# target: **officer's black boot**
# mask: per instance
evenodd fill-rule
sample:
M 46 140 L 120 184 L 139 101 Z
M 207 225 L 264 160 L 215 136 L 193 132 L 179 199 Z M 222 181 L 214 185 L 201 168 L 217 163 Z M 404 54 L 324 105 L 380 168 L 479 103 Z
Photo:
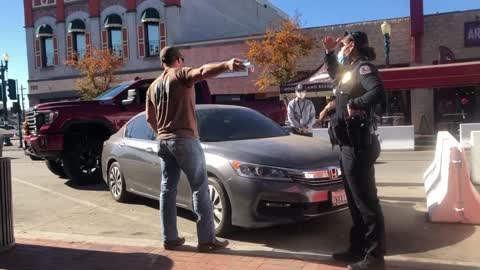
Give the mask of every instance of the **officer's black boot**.
M 383 258 L 377 258 L 370 256 L 366 256 L 364 259 L 356 263 L 349 265 L 348 264 L 348 269 L 351 270 L 385 270 L 385 263 Z
M 361 261 L 364 257 L 365 255 L 361 250 L 349 248 L 347 251 L 335 253 L 332 254 L 332 258 L 336 261 L 350 263 Z

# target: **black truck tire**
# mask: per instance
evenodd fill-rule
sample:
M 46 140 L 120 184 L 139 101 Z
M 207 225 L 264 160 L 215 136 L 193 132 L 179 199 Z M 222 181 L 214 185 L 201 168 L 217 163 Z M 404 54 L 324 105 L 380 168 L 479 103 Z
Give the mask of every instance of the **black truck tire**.
M 60 177 L 61 178 L 65 178 L 66 176 L 63 165 L 61 161 L 51 160 L 46 160 L 46 165 L 49 170 L 54 174 Z
M 69 142 L 66 146 L 63 157 L 63 164 L 65 172 L 68 178 L 79 185 L 85 185 L 94 184 L 102 181 L 101 160 L 101 156 L 103 140 L 93 135 L 86 134 L 82 134 L 69 141 Z

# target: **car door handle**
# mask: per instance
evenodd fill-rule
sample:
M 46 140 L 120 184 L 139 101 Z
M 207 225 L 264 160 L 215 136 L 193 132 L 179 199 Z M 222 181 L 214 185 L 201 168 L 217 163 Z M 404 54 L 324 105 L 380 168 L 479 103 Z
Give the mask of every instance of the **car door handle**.
M 149 153 L 153 153 L 154 152 L 152 148 L 146 148 L 145 151 Z
M 125 147 L 127 145 L 123 142 L 122 142 L 118 145 L 121 147 Z

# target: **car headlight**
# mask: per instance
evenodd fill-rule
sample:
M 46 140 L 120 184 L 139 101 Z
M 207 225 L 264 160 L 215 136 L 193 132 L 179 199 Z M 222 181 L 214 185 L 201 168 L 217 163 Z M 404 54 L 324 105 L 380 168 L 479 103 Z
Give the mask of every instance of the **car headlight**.
M 257 178 L 269 180 L 292 180 L 285 171 L 281 169 L 267 166 L 265 166 L 249 163 L 233 160 L 231 160 L 230 163 L 232 167 L 236 172 L 240 176 L 250 178 Z

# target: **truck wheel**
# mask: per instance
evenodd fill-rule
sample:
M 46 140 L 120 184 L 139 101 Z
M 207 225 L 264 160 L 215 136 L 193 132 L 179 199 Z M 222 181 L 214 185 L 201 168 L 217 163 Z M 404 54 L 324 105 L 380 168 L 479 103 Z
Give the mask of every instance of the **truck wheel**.
M 83 134 L 83 135 L 76 137 L 69 142 L 64 152 L 63 164 L 66 175 L 73 181 L 79 185 L 85 185 L 97 183 L 102 180 L 101 162 L 102 140 L 91 135 Z
M 49 170 L 54 174 L 62 178 L 65 178 L 66 176 L 64 169 L 64 168 L 61 161 L 51 160 L 46 160 L 46 165 Z

